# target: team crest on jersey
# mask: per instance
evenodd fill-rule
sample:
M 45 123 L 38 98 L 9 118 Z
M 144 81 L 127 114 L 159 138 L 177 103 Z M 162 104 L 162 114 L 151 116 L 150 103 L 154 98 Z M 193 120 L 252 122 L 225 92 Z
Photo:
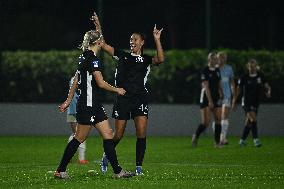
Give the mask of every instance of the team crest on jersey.
M 257 83 L 260 84 L 262 82 L 260 77 L 257 78 Z
M 95 60 L 97 61 L 94 61 L 92 62 L 94 67 L 96 68 L 99 67 L 99 61 Z
M 136 58 L 136 62 L 143 62 L 144 60 L 144 58 L 140 56 L 139 56 L 137 57 Z

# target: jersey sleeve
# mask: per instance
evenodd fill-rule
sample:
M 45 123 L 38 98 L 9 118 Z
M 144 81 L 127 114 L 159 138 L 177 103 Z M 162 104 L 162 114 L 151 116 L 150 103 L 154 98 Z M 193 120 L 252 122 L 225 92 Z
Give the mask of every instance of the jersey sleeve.
M 244 85 L 244 79 L 245 81 L 244 76 L 243 76 L 239 78 L 237 84 L 240 88 Z
M 208 71 L 207 73 L 206 69 L 203 69 L 201 73 L 201 81 L 203 82 L 204 81 L 208 81 Z
M 97 71 L 102 71 L 102 65 L 98 58 L 95 58 L 91 60 L 88 65 L 88 71 L 91 73 Z
M 121 60 L 120 59 L 125 57 L 126 56 L 126 52 L 125 52 L 122 50 L 118 49 L 114 49 L 114 53 L 113 58 L 117 60 Z

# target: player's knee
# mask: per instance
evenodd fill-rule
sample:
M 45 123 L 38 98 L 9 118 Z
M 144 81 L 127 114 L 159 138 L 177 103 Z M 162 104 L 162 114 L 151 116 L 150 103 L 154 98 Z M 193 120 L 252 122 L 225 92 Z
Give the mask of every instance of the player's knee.
M 136 134 L 137 138 L 145 138 L 146 136 L 146 132 L 137 132 Z
M 146 137 L 146 127 L 137 127 L 136 130 L 136 135 L 138 138 L 142 138 Z
M 114 137 L 114 139 L 118 140 L 122 139 L 124 133 L 122 132 L 115 132 Z
M 110 139 L 114 138 L 113 137 L 113 133 L 112 129 L 107 129 L 109 130 L 105 130 L 103 133 L 104 137 Z
M 118 141 L 122 139 L 123 137 L 123 135 L 114 135 L 113 139 L 115 140 L 113 141 Z
M 215 124 L 221 124 L 221 118 L 220 120 L 219 118 L 215 120 Z
M 81 136 L 77 136 L 77 135 L 73 138 L 77 139 L 80 143 L 83 143 L 85 141 L 86 137 Z

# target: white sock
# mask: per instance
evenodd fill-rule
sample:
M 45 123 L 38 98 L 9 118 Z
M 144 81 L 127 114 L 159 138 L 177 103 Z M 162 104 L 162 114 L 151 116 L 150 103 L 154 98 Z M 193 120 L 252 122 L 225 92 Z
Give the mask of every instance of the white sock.
M 79 160 L 85 160 L 85 156 L 86 146 L 86 141 L 85 141 L 79 145 L 78 150 L 78 154 Z
M 229 120 L 227 119 L 223 120 L 221 122 L 222 129 L 221 132 L 221 141 L 225 140 L 227 136 L 228 128 L 229 124 Z
M 215 121 L 212 122 L 212 128 L 214 134 L 215 131 Z

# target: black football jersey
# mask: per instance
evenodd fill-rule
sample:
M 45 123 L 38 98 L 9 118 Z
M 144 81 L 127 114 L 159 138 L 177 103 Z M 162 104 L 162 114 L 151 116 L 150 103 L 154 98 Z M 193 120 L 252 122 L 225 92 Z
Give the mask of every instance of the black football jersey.
M 113 58 L 114 57 L 118 62 L 115 74 L 115 85 L 118 87 L 124 88 L 126 91 L 126 95 L 138 94 L 147 93 L 148 91 L 146 87 L 147 79 L 148 75 L 150 72 L 150 64 L 152 64 L 152 58 L 151 56 L 143 55 L 134 55 L 121 50 L 117 50 L 115 49 Z
M 251 75 L 247 74 L 241 77 L 238 81 L 238 85 L 239 87 L 242 91 L 242 103 L 243 105 L 248 104 L 252 104 L 257 105 L 259 104 L 259 100 L 262 90 L 263 92 L 263 87 L 266 82 L 266 80 L 264 76 L 260 73 L 258 73 L 254 76 L 249 76 Z
M 219 89 L 219 83 L 221 79 L 220 72 L 221 71 L 217 68 L 214 70 L 210 70 L 208 66 L 202 70 L 201 75 L 201 81 L 208 81 L 209 85 L 209 91 L 210 89 L 211 96 L 213 100 L 218 100 L 220 98 Z M 202 92 L 205 93 L 205 92 L 203 89 Z M 200 94 L 203 95 L 205 94 Z
M 93 74 L 94 71 L 101 71 L 102 67 L 102 64 L 96 56 L 93 51 L 88 50 L 88 51 L 83 52 L 79 57 L 78 68 L 77 67 L 78 81 L 78 86 L 77 93 L 79 96 L 78 103 L 77 107 L 92 107 L 97 104 L 96 103 L 100 102 L 100 93 L 101 89 L 98 86 L 94 77 Z

